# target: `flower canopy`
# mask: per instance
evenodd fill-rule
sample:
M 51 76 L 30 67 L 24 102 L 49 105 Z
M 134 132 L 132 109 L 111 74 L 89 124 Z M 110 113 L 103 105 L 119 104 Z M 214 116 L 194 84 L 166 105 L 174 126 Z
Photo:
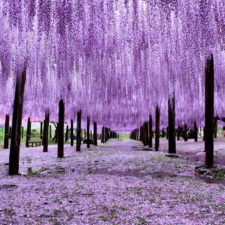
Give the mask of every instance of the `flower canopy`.
M 58 100 L 64 99 L 66 107 L 66 120 L 74 119 L 77 111 L 82 110 L 84 116 L 90 115 L 92 120 L 96 120 L 100 124 L 114 128 L 132 128 L 140 125 L 151 114 L 155 114 L 156 104 L 161 108 L 161 125 L 167 125 L 167 109 L 168 99 L 174 92 L 176 97 L 176 119 L 178 124 L 187 123 L 191 125 L 196 121 L 202 125 L 204 116 L 204 74 L 206 57 L 212 53 L 215 61 L 215 111 L 218 116 L 225 116 L 225 0 L 105 0 L 0 0 L 0 113 L 12 113 L 12 108 L 16 77 L 27 64 L 27 77 L 25 93 L 24 117 L 30 116 L 42 120 L 46 110 L 50 110 L 52 120 L 57 120 L 58 106 Z

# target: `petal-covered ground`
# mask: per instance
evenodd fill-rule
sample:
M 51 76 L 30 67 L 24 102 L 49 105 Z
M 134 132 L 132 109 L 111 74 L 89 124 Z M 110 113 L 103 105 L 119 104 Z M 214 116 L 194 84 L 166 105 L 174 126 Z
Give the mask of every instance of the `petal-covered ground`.
M 138 141 L 113 139 L 106 144 L 101 144 L 97 147 L 92 147 L 88 151 L 83 144 L 81 153 L 75 152 L 75 147 L 65 146 L 65 159 L 56 159 L 57 146 L 49 146 L 49 153 L 43 153 L 41 148 L 25 148 L 21 150 L 20 176 L 7 176 L 8 150 L 0 150 L 0 224 L 27 225 L 43 225 L 52 224 L 56 225 L 113 224 L 129 225 L 158 224 L 166 225 L 183 224 L 193 225 L 210 224 L 225 224 L 225 185 L 217 183 L 209 183 L 196 176 L 194 171 L 199 162 L 182 158 L 172 158 L 166 157 L 164 152 L 147 151 Z M 178 152 L 187 155 L 184 151 L 197 152 L 194 154 L 202 154 L 203 148 L 202 142 L 196 143 L 191 141 L 185 143 L 181 140 L 178 144 Z M 216 154 L 222 154 L 219 149 L 225 148 L 225 142 L 221 139 L 216 142 Z M 167 147 L 166 140 L 162 140 L 161 146 L 164 151 Z

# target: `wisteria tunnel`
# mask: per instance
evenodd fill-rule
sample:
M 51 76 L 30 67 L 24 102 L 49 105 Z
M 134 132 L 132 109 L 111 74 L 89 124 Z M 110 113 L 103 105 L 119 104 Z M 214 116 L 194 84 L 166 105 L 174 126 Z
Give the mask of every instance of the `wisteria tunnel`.
M 125 225 L 168 224 L 225 224 L 225 0 L 220 0 L 0 0 L 0 225 L 33 225 L 120 224 Z

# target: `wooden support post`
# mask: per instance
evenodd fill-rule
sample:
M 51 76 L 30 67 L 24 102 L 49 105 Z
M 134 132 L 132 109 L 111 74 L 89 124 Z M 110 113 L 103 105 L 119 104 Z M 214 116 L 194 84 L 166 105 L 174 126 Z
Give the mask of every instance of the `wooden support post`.
M 133 130 L 130 135 L 130 139 L 136 140 L 135 139 L 135 130 Z
M 69 126 L 67 124 L 66 128 L 65 141 L 66 143 L 69 139 Z
M 9 147 L 9 131 L 10 133 L 9 125 L 10 119 L 9 115 L 6 115 L 5 119 L 5 123 L 4 138 L 4 149 L 8 149 Z
M 176 154 L 176 138 L 175 121 L 175 96 L 171 97 L 173 98 L 169 98 L 168 103 L 168 132 L 169 142 L 168 146 L 169 146 L 168 152 L 172 154 Z
M 82 133 L 81 128 L 81 119 L 82 113 L 80 110 L 77 114 L 77 128 L 76 143 L 76 151 L 79 152 L 80 152 L 81 148 L 81 131 Z
M 214 142 L 213 138 L 214 120 L 214 66 L 213 55 L 211 55 L 207 60 L 206 64 L 205 77 L 205 150 L 206 154 L 205 161 L 205 167 L 208 168 L 212 168 L 214 163 Z
M 48 152 L 48 135 L 49 131 L 48 133 L 49 129 L 49 112 L 48 110 L 45 114 L 44 126 L 43 135 L 43 152 Z
M 104 143 L 108 142 L 107 141 L 107 127 L 104 127 L 104 137 L 103 135 L 104 139 Z
M 142 141 L 144 145 L 145 137 L 144 125 L 144 123 L 142 126 Z
M 90 148 L 90 118 L 88 115 L 87 120 L 87 148 Z
M 108 136 L 107 138 L 108 132 L 108 128 L 106 127 L 104 127 L 104 143 L 106 143 L 107 141 Z
M 11 140 L 10 152 L 9 159 L 9 175 L 17 175 L 19 171 L 19 157 L 20 149 L 21 135 L 22 115 L 23 111 L 24 93 L 25 86 L 26 80 L 26 70 L 24 70 L 20 76 L 19 74 L 16 78 L 16 87 L 14 100 L 13 111 L 12 127 Z
M 156 120 L 155 135 L 155 150 L 157 151 L 159 150 L 159 146 L 160 132 L 160 110 L 158 106 L 156 108 Z
M 58 135 L 58 158 L 63 158 L 64 156 L 64 114 L 65 110 L 64 101 L 61 99 L 59 102 L 59 114 L 57 135 Z
M 196 121 L 194 124 L 194 137 L 196 143 L 198 140 L 198 127 Z
M 139 141 L 143 142 L 142 141 L 142 126 L 139 127 L 140 132 Z
M 203 141 L 205 141 L 205 126 L 203 129 Z
M 97 124 L 94 120 L 94 136 L 93 134 L 94 141 L 94 145 L 97 146 L 98 144 L 98 142 L 97 135 L 98 137 L 97 132 Z
M 183 138 L 186 143 L 188 141 L 188 137 L 187 132 L 188 131 L 187 124 L 184 125 L 183 134 Z
M 105 127 L 103 125 L 101 135 L 101 143 L 105 143 Z
M 43 133 L 43 124 L 44 123 L 40 122 L 40 139 L 42 139 Z
M 73 120 L 71 120 L 71 129 L 70 136 L 71 146 L 74 146 L 74 136 L 73 132 L 74 128 L 73 125 L 74 127 Z
M 139 136 L 140 136 L 140 130 L 139 129 L 137 129 L 137 133 L 136 133 L 136 140 L 139 140 Z M 118 134 L 119 137 L 119 134 Z M 152 132 L 153 132 L 153 131 Z M 152 133 L 153 134 L 153 133 Z
M 29 147 L 29 142 L 31 138 L 31 121 L 29 116 L 27 123 L 27 127 L 26 140 L 26 147 Z
M 153 136 L 152 123 L 152 117 L 153 116 L 149 115 L 149 127 L 148 125 L 149 129 L 149 141 L 148 139 L 149 148 L 152 148 L 152 140 Z M 135 140 L 136 138 L 137 133 L 136 131 Z
M 105 142 L 107 142 L 109 138 L 110 133 L 110 129 L 108 128 L 104 128 L 106 129 Z

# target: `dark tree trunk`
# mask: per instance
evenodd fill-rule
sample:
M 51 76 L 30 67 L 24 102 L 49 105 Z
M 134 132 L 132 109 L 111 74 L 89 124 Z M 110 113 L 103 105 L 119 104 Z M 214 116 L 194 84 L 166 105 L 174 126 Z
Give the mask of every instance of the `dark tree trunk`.
M 213 55 L 211 55 L 207 60 L 205 74 L 205 150 L 206 154 L 205 161 L 205 167 L 208 168 L 212 168 L 214 163 L 214 142 L 213 138 L 214 120 L 214 66 Z
M 9 133 L 10 129 L 9 125 L 10 119 L 9 115 L 6 115 L 5 120 L 5 126 L 4 141 L 4 149 L 8 149 L 9 147 Z
M 44 123 L 40 122 L 40 139 L 42 139 L 43 133 L 43 124 Z
M 49 123 L 49 112 L 46 112 L 45 117 L 44 123 L 43 138 L 43 152 L 48 152 L 48 139 Z
M 108 128 L 106 126 L 104 129 L 104 143 L 106 143 L 108 139 Z
M 203 129 L 203 141 L 205 141 L 205 126 Z
M 81 116 L 82 112 L 80 110 L 77 114 L 77 128 L 76 143 L 76 151 L 79 152 L 80 152 L 81 148 Z
M 175 121 L 175 98 L 174 96 L 168 100 L 168 129 L 169 143 L 169 147 L 168 152 L 174 154 L 176 154 L 176 138 Z
M 67 124 L 66 128 L 65 141 L 66 143 L 69 139 L 69 126 Z
M 103 125 L 101 135 L 101 143 L 105 143 L 105 127 Z
M 149 115 L 149 147 L 152 148 L 152 140 L 153 136 L 152 123 L 152 117 L 153 116 Z M 135 140 L 136 138 L 137 133 L 136 131 Z
M 138 128 L 139 132 L 138 141 L 141 141 L 141 127 Z
M 57 132 L 58 136 L 58 158 L 63 158 L 64 156 L 64 115 L 65 109 L 64 102 L 65 101 L 61 100 L 59 102 L 59 111 L 58 128 Z
M 71 129 L 70 136 L 71 146 L 74 146 L 74 136 L 73 132 L 74 128 L 73 125 L 74 127 L 73 120 L 71 120 Z
M 27 127 L 26 140 L 26 147 L 29 147 L 29 142 L 31 138 L 31 121 L 29 116 L 27 123 Z
M 9 175 L 17 175 L 19 171 L 19 156 L 20 150 L 21 134 L 22 116 L 23 110 L 24 94 L 26 79 L 26 71 L 24 70 L 21 75 L 17 76 L 16 81 L 16 86 L 14 102 L 13 111 L 12 127 L 11 140 L 10 152 L 9 161 Z
M 104 127 L 104 143 L 106 143 L 108 139 L 108 128 L 106 127 Z
M 87 120 L 87 148 L 90 148 L 90 118 L 88 115 Z
M 198 127 L 196 121 L 194 124 L 194 137 L 196 143 L 198 140 Z
M 97 134 L 97 124 L 94 120 L 94 137 L 93 135 L 94 141 L 94 145 L 96 146 L 99 144 L 97 143 L 98 141 L 97 137 L 98 139 Z
M 137 129 L 136 134 L 136 140 L 140 140 L 139 139 L 140 132 L 139 129 Z M 152 131 L 152 138 L 153 136 L 153 129 Z M 119 137 L 119 134 L 118 135 Z
M 143 142 L 141 141 L 143 141 L 142 138 L 142 124 L 139 129 L 140 129 L 140 134 L 139 141 Z
M 144 145 L 145 138 L 144 125 L 143 123 L 142 128 L 142 141 Z
M 157 151 L 159 150 L 159 146 L 160 132 L 160 110 L 158 106 L 156 108 L 156 121 L 155 136 L 155 150 Z
M 183 138 L 186 143 L 188 140 L 187 129 L 188 131 L 187 124 L 184 125 L 183 134 Z

